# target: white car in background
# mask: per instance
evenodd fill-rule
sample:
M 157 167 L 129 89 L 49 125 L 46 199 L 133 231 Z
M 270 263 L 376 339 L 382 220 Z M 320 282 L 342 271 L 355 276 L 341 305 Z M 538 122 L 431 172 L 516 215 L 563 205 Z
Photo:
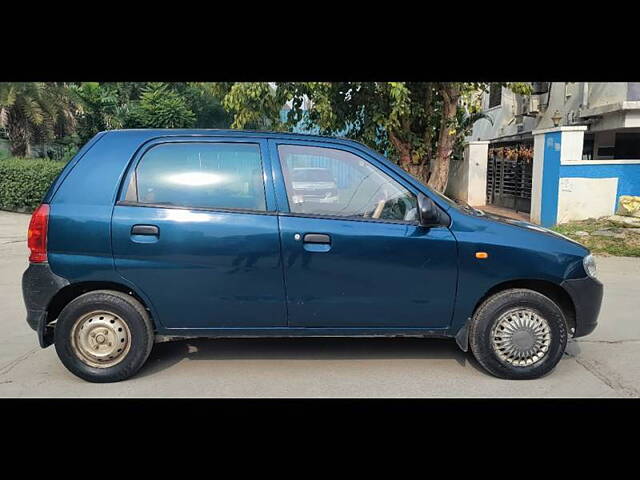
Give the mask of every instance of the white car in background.
M 338 201 L 338 192 L 337 183 L 331 171 L 327 168 L 313 167 L 305 167 L 303 168 L 294 168 L 291 173 L 293 194 L 296 203 L 307 202 L 334 203 Z

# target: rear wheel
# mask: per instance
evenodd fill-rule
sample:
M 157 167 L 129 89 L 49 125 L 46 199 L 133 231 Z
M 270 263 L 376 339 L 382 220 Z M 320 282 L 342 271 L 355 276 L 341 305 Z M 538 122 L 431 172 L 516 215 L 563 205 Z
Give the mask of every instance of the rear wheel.
M 549 298 L 535 291 L 526 289 L 509 289 L 494 295 L 485 301 L 476 311 L 471 322 L 469 332 L 469 342 L 474 356 L 482 366 L 495 376 L 508 379 L 530 379 L 542 376 L 553 370 L 561 358 L 567 344 L 567 326 L 561 309 Z
M 152 349 L 154 337 L 152 324 L 144 307 L 134 298 L 121 292 L 106 290 L 101 290 L 83 294 L 68 304 L 59 315 L 55 330 L 55 348 L 60 359 L 70 371 L 81 378 L 93 382 L 114 382 L 126 379 L 135 374 L 146 361 Z

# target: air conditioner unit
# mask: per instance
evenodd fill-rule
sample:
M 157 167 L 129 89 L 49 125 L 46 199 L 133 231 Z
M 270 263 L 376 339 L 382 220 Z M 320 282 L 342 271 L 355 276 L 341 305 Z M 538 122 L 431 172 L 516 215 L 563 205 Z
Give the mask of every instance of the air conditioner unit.
M 537 96 L 532 96 L 528 97 L 523 100 L 522 111 L 522 115 L 529 116 L 533 117 L 537 116 L 540 112 L 540 97 L 536 95 Z

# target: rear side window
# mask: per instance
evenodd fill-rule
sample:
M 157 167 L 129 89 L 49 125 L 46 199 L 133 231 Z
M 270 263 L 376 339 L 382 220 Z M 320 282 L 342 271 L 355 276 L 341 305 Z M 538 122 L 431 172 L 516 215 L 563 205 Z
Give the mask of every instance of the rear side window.
M 127 199 L 147 204 L 188 207 L 223 208 L 266 211 L 263 171 L 259 144 L 223 143 L 172 143 L 155 146 L 146 153 L 138 164 L 127 194 Z

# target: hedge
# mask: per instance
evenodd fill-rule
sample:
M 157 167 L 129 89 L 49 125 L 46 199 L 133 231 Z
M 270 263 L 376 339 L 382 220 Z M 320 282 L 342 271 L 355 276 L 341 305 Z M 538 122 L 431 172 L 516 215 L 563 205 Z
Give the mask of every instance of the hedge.
M 0 209 L 21 212 L 32 212 L 39 205 L 50 186 L 66 164 L 65 162 L 57 162 L 45 159 L 30 159 L 9 158 L 0 160 Z

